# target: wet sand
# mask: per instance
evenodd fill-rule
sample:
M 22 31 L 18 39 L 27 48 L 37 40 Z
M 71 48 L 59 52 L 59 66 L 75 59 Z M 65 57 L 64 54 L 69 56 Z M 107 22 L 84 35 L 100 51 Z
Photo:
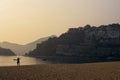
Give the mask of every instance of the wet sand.
M 120 80 L 120 62 L 106 62 L 104 63 L 95 63 L 79 64 L 46 64 L 36 65 L 24 66 L 16 67 L 18 66 L 4 67 L 0 67 L 0 80 Z

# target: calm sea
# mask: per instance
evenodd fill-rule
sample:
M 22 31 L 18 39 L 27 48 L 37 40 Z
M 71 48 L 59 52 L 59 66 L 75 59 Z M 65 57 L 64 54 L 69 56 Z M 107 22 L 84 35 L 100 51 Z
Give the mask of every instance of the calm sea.
M 45 64 L 47 63 L 41 60 L 41 59 L 30 57 L 19 56 L 20 58 L 20 64 L 23 65 L 34 65 L 41 64 Z M 17 56 L 0 56 L 0 66 L 16 66 L 16 62 L 17 61 L 13 60 L 17 58 Z

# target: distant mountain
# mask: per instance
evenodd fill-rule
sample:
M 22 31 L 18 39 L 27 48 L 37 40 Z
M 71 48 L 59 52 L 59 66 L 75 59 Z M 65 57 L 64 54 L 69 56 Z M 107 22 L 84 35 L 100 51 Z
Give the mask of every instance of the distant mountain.
M 47 40 L 51 37 L 55 37 L 54 36 L 53 34 L 52 36 L 41 38 L 37 40 L 27 44 L 26 45 L 22 45 L 8 42 L 2 42 L 0 43 L 0 47 L 10 49 L 17 55 L 24 55 L 24 54 L 29 52 L 30 51 L 34 50 L 36 48 L 36 44 L 40 43 Z
M 1 48 L 0 46 L 0 55 L 7 56 L 12 56 L 16 54 L 9 49 Z

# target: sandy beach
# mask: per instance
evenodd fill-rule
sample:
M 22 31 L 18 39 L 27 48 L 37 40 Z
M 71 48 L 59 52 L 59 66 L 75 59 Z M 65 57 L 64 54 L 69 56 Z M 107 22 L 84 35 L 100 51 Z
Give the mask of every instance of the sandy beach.
M 0 80 L 120 80 L 120 62 L 105 62 L 103 63 L 95 63 L 79 64 L 46 64 L 36 65 L 24 66 L 16 67 L 18 66 L 4 67 L 0 67 Z

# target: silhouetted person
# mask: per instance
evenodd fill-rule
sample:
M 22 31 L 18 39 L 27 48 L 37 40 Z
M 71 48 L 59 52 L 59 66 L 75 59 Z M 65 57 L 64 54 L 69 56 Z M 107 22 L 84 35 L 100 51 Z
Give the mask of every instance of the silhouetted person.
M 17 66 L 20 66 L 20 58 L 19 57 L 15 60 L 17 60 Z

